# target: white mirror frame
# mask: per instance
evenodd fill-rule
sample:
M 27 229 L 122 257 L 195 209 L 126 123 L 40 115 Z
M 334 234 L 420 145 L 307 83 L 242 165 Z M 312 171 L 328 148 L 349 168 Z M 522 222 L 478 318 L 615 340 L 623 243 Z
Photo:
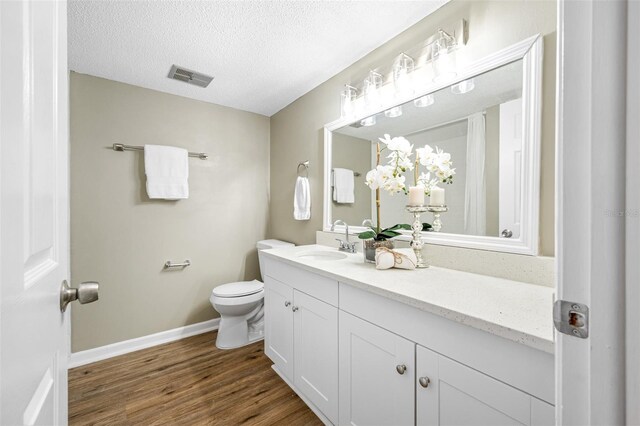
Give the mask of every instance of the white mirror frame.
M 394 106 L 399 105 L 512 62 L 523 59 L 523 137 L 522 194 L 521 207 L 522 217 L 520 238 L 514 239 L 497 237 L 431 232 L 423 232 L 422 236 L 425 243 L 538 256 L 539 231 L 541 106 L 543 43 L 541 35 L 535 35 L 458 70 L 458 76 L 445 82 L 432 83 L 427 87 L 403 99 L 393 101 L 376 111 L 369 111 L 359 116 L 336 120 L 324 126 L 324 185 L 323 230 L 329 232 L 333 222 L 331 208 L 332 132 L 342 127 L 358 121 L 371 115 L 382 112 Z M 350 226 L 350 230 L 356 233 L 364 231 L 366 227 Z M 403 235 L 395 238 L 408 241 L 412 238 L 406 230 Z M 335 231 L 344 232 L 344 226 L 337 226 Z M 407 212 L 407 223 L 411 222 L 411 215 Z

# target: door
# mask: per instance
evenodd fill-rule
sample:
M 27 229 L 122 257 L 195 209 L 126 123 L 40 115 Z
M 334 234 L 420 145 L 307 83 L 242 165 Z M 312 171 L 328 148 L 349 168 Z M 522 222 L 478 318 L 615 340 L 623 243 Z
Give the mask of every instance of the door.
M 588 337 L 582 338 L 556 332 L 556 422 L 563 425 L 636 424 L 631 408 L 629 420 L 625 419 L 625 305 L 630 301 L 625 294 L 625 218 L 637 226 L 638 214 L 625 205 L 625 188 L 638 188 L 638 181 L 625 180 L 626 124 L 638 123 L 638 115 L 629 115 L 630 123 L 626 123 L 626 77 L 637 81 L 637 73 L 627 76 L 626 37 L 628 10 L 635 10 L 635 2 L 559 1 L 558 6 L 558 64 L 556 132 L 556 231 L 557 298 L 589 306 Z M 628 311 L 631 319 L 637 320 L 637 306 Z M 629 139 L 630 147 L 638 144 L 638 139 Z M 638 14 L 630 25 L 636 30 Z M 636 256 L 631 261 L 633 266 L 639 264 Z M 630 402 L 637 408 L 639 402 L 635 399 Z M 637 367 L 637 358 L 629 360 Z M 611 28 L 621 28 L 618 35 Z M 637 289 L 636 281 L 628 284 Z M 629 47 L 637 47 L 636 39 Z
M 627 301 L 626 312 L 626 376 L 627 380 L 626 389 L 626 424 L 640 424 L 640 389 L 640 365 L 637 361 L 640 357 L 640 316 L 636 315 L 640 308 L 640 286 L 636 283 L 640 282 L 640 227 L 640 185 L 627 185 L 626 192 L 626 207 L 627 211 L 625 229 L 627 237 L 626 246 L 626 286 L 625 297 Z M 626 154 L 627 164 L 627 182 L 640 182 L 640 120 L 636 119 L 640 116 L 640 82 L 637 77 L 640 73 L 640 2 L 629 2 L 628 8 L 627 45 L 627 140 Z
M 338 422 L 338 309 L 326 303 L 298 291 L 294 291 L 294 385 L 336 425 Z
M 521 200 L 522 182 L 522 125 L 523 121 L 522 110 L 522 98 L 500 104 L 499 113 L 499 214 L 499 232 L 502 237 L 518 239 L 520 236 L 522 198 Z
M 62 281 L 69 278 L 68 151 L 68 93 L 66 4 L 62 1 L 0 2 L 0 289 L 0 382 L 0 424 L 67 424 L 67 359 L 69 351 L 69 313 L 63 314 L 60 308 L 60 288 Z
M 418 345 L 416 351 L 416 402 L 417 424 L 422 426 L 433 425 L 485 425 L 489 426 L 508 425 L 532 425 L 532 397 L 525 393 L 466 366 Z M 535 419 L 544 419 L 544 407 L 553 414 L 553 407 L 541 401 L 541 406 L 536 405 L 536 413 L 542 411 Z
M 415 344 L 397 335 L 344 312 L 339 311 L 339 358 L 340 362 L 339 379 L 339 416 L 340 424 L 360 426 L 367 425 L 390 425 L 394 426 L 413 425 L 415 417 L 414 412 Z
M 274 363 L 280 372 L 286 376 L 289 380 L 293 380 L 293 310 L 293 289 L 290 287 L 268 276 L 265 276 L 265 353 Z

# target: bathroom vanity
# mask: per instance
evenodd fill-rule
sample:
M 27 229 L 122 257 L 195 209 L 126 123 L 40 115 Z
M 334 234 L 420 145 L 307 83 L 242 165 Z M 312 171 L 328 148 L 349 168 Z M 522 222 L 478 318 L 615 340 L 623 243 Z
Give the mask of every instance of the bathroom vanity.
M 418 270 L 376 270 L 372 264 L 364 264 L 361 253 L 347 254 L 325 246 L 312 245 L 260 251 L 265 289 L 265 353 L 274 363 L 273 368 L 326 424 L 380 425 L 499 424 L 554 425 L 554 372 L 552 308 L 553 288 L 434 267 Z

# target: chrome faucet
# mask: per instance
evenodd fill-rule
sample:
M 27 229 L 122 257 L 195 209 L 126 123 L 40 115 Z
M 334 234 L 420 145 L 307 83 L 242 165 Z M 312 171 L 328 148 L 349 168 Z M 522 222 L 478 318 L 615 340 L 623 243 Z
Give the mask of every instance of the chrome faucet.
M 340 220 L 336 220 L 331 227 L 331 231 L 334 231 L 336 225 L 345 225 L 345 231 L 346 241 L 336 238 L 339 243 L 339 247 L 337 248 L 341 251 L 352 253 L 356 253 L 356 243 L 350 243 L 349 238 L 349 228 L 346 222 Z

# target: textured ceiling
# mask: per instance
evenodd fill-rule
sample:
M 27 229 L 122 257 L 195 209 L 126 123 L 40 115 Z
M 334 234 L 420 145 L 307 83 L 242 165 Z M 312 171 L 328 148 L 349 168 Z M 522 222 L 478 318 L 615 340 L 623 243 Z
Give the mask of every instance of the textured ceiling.
M 69 68 L 74 71 L 270 116 L 432 12 L 448 0 L 408 1 L 393 0 L 379 1 L 114 1 L 76 1 L 69 2 Z M 207 89 L 166 78 L 172 63 L 216 77 Z

